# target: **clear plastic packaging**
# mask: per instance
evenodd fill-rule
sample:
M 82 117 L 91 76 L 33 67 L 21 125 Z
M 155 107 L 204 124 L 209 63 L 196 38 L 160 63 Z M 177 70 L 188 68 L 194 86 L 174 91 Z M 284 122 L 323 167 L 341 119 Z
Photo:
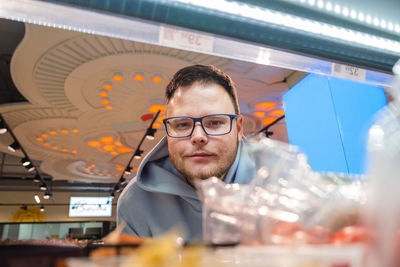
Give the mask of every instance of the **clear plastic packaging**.
M 234 243 L 249 244 L 274 244 L 278 245 L 297 244 L 318 244 L 331 242 L 333 232 L 346 226 L 356 224 L 358 220 L 359 209 L 365 203 L 364 183 L 358 180 L 352 181 L 334 174 L 323 174 L 312 171 L 307 162 L 305 155 L 299 153 L 296 147 L 260 136 L 249 140 L 249 155 L 254 163 L 257 171 L 255 177 L 249 185 L 226 184 L 215 177 L 198 183 L 198 187 L 204 203 L 203 208 L 203 225 L 204 241 L 213 244 L 230 244 Z
M 376 266 L 389 267 L 400 266 L 400 196 L 399 192 L 400 184 L 400 83 L 400 60 L 394 67 L 395 78 L 389 92 L 392 96 L 393 100 L 386 109 L 381 112 L 378 122 L 370 128 L 368 144 L 371 165 L 368 177 L 370 181 L 368 200 L 367 219 L 372 231 L 375 233 L 376 241 L 373 252 L 375 252 L 375 262 L 369 266 Z

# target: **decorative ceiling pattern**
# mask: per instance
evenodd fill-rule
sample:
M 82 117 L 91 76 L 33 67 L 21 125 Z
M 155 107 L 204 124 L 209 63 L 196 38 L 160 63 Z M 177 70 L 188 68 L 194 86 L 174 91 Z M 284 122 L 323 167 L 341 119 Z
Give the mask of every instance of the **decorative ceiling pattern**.
M 173 74 L 182 67 L 193 64 L 213 65 L 229 73 L 237 85 L 241 110 L 245 120 L 245 133 L 249 135 L 283 114 L 281 95 L 289 89 L 286 80 L 295 72 L 268 66 L 260 65 L 193 52 L 100 36 L 91 35 L 27 24 L 25 37 L 16 50 L 11 61 L 11 72 L 13 80 L 21 94 L 28 100 L 29 104 L 8 104 L 0 106 L 0 112 L 12 129 L 18 140 L 31 158 L 42 161 L 40 168 L 56 180 L 76 180 L 92 182 L 117 182 L 155 113 L 160 109 L 160 118 L 154 123 L 158 130 L 153 141 L 146 140 L 141 147 L 146 154 L 164 135 L 161 121 L 164 115 L 164 89 Z M 287 141 L 287 135 L 284 123 L 280 123 L 274 127 L 275 138 Z M 0 138 L 0 150 L 7 153 L 8 138 Z M 137 168 L 139 161 L 134 161 L 132 166 Z

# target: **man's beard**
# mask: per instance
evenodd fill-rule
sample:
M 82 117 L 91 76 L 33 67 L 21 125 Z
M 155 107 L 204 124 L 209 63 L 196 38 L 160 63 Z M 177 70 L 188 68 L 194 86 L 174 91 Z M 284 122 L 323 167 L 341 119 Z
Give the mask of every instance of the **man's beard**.
M 224 178 L 225 175 L 228 171 L 234 161 L 235 160 L 238 148 L 238 143 L 236 143 L 236 146 L 233 152 L 229 154 L 226 158 L 219 162 L 219 164 L 210 169 L 205 172 L 197 173 L 194 172 L 189 168 L 185 166 L 184 162 L 174 155 L 169 155 L 171 161 L 175 168 L 193 185 L 195 184 L 194 181 L 199 180 L 204 180 L 214 176 L 220 179 Z

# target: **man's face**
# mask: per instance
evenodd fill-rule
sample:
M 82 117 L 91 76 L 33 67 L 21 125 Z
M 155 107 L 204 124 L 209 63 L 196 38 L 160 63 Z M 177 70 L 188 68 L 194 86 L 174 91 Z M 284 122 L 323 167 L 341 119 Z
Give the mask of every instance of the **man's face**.
M 223 179 L 229 168 L 235 159 L 238 146 L 238 142 L 242 141 L 242 118 L 238 116 L 238 119 L 232 121 L 232 129 L 229 134 L 217 136 L 210 136 L 206 134 L 198 122 L 191 136 L 182 138 L 175 138 L 167 137 L 168 143 L 169 155 L 172 162 L 176 169 L 180 172 L 193 184 L 194 179 L 206 179 L 212 176 L 216 176 Z M 167 117 L 176 117 L 180 116 L 199 117 L 212 114 L 235 114 L 234 106 L 228 94 L 222 86 L 212 83 L 203 85 L 196 83 L 189 87 L 178 88 L 168 104 L 166 109 Z

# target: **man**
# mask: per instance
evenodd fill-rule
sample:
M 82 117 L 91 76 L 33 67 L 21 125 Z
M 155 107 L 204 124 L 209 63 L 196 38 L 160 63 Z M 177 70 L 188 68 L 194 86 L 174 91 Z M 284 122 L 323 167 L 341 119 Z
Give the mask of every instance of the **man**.
M 213 66 L 194 65 L 179 70 L 174 76 L 166 89 L 166 118 L 164 122 L 167 134 L 146 157 L 139 167 L 136 180 L 132 182 L 125 188 L 118 201 L 117 214 L 117 223 L 126 222 L 123 232 L 131 234 L 150 237 L 160 235 L 175 226 L 182 227 L 186 230 L 186 236 L 189 241 L 199 241 L 202 237 L 202 205 L 194 186 L 196 180 L 205 179 L 215 176 L 227 183 L 248 183 L 253 176 L 252 164 L 246 153 L 245 144 L 243 137 L 243 120 L 240 114 L 236 91 L 233 83 L 229 76 Z

